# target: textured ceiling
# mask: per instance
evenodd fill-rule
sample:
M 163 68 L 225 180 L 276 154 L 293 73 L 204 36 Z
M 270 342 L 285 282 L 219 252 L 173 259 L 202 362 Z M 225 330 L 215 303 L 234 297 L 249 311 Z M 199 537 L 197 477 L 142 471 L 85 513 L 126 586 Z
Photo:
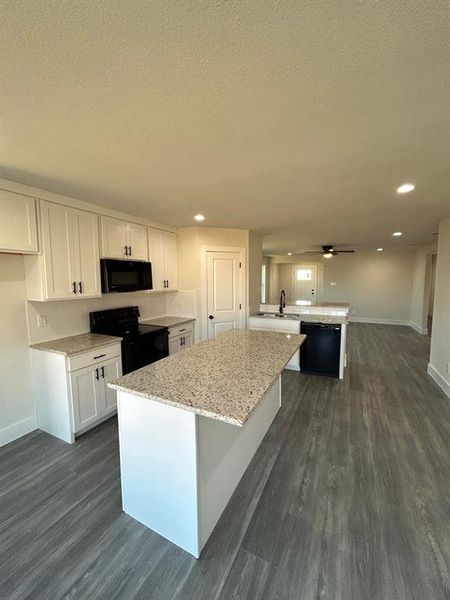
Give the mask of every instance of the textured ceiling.
M 301 1 L 224 0 L 218 1 L 141 1 L 3 0 L 0 38 L 1 98 L 1 176 L 178 226 L 191 225 L 194 213 L 203 212 L 210 226 L 247 227 L 266 233 L 265 246 L 267 252 L 299 251 L 320 243 L 403 245 L 429 242 L 439 219 L 450 212 L 450 6 L 447 0 Z M 403 181 L 415 181 L 418 189 L 410 196 L 397 197 L 395 187 Z M 394 242 L 389 234 L 398 228 L 406 234 Z

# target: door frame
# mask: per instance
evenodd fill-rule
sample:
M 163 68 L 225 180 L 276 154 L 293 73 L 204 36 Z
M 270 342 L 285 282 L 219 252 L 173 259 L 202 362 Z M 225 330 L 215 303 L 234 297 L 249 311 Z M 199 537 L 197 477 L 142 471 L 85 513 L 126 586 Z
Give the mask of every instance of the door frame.
M 244 329 L 247 325 L 247 270 L 246 251 L 245 247 L 221 246 L 201 246 L 200 251 L 200 296 L 199 300 L 200 328 L 200 337 L 201 341 L 208 339 L 208 325 L 207 282 L 207 256 L 208 252 L 226 252 L 239 253 L 242 266 L 240 270 L 240 297 L 239 301 L 242 306 Z
M 317 302 L 318 290 L 318 268 L 317 264 L 293 264 L 291 270 L 291 293 L 292 303 L 295 303 L 294 296 L 295 289 L 294 276 L 295 270 L 300 269 L 313 269 L 315 273 L 315 299 Z

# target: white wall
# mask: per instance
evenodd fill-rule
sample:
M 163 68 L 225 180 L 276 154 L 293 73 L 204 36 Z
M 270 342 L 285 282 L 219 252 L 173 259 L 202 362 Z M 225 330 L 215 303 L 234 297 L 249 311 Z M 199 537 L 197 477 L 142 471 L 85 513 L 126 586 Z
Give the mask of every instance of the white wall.
M 450 398 L 450 216 L 440 223 L 439 231 L 438 250 L 436 269 L 436 280 L 431 345 L 430 361 L 428 371 L 447 394 Z
M 36 428 L 36 423 L 32 389 L 32 380 L 27 330 L 25 304 L 26 293 L 23 256 L 0 254 L 0 446 Z
M 248 270 L 248 309 L 249 315 L 259 311 L 259 309 L 261 298 L 261 283 L 263 251 L 262 248 L 262 235 L 251 231 L 249 231 L 249 247 Z
M 411 250 L 388 250 L 380 253 L 373 251 L 361 251 L 351 255 L 340 255 L 329 260 L 321 258 L 285 257 L 272 259 L 272 270 L 278 269 L 278 278 L 272 277 L 273 285 L 271 292 L 271 302 L 277 303 L 282 287 L 290 297 L 292 285 L 291 281 L 292 265 L 318 264 L 317 298 L 325 302 L 347 302 L 351 304 L 350 315 L 351 319 L 375 322 L 398 323 L 410 324 L 412 281 L 414 254 Z

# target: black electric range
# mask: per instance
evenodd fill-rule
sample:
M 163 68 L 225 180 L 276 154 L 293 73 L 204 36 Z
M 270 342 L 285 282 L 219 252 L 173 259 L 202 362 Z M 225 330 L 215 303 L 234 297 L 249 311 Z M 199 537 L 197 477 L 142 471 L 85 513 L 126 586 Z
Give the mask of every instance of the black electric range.
M 122 372 L 126 374 L 168 356 L 169 352 L 168 345 L 168 327 L 140 324 L 138 320 L 140 315 L 139 308 L 135 306 L 90 312 L 90 331 L 94 333 L 122 337 Z

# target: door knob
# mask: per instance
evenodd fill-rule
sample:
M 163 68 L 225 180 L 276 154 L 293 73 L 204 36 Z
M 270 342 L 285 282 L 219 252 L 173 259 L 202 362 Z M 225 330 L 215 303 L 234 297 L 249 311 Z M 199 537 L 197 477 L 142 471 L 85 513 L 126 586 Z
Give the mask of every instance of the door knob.
M 214 318 L 214 316 L 213 315 L 209 315 L 208 319 L 209 318 L 211 320 L 215 319 Z

